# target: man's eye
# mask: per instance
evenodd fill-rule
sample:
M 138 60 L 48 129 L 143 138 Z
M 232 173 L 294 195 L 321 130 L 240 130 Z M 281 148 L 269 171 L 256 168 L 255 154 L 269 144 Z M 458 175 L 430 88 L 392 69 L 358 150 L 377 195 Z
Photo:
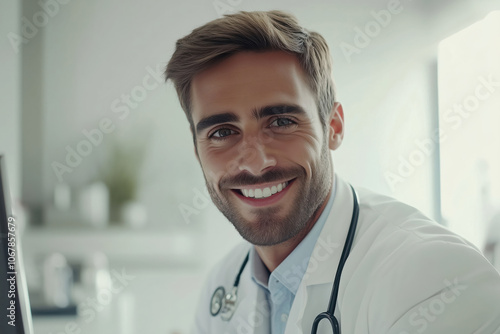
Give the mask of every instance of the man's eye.
M 277 118 L 269 125 L 272 127 L 285 127 L 296 124 L 295 122 L 288 118 Z
M 222 139 L 236 132 L 235 131 L 227 128 L 223 128 L 215 131 L 210 135 L 210 138 L 217 139 L 215 140 Z

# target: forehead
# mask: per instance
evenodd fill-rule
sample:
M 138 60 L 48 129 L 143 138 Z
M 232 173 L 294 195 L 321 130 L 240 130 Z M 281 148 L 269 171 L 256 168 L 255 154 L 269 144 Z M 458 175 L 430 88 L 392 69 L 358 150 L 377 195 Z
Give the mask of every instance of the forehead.
M 309 108 L 311 103 L 314 105 L 314 97 L 307 83 L 307 77 L 295 55 L 280 51 L 272 51 L 268 52 L 240 52 L 208 68 L 194 77 L 192 83 L 192 108 L 193 118 L 195 122 L 203 116 L 225 111 L 250 110 L 268 105 L 280 103 L 287 103 L 301 105 L 305 108 Z

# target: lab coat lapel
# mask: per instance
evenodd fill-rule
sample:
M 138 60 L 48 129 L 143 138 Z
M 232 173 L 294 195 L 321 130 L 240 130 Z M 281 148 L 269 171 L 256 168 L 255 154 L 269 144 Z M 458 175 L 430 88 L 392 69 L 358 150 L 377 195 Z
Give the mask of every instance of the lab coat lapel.
M 337 190 L 333 204 L 322 231 L 316 243 L 305 274 L 302 280 L 294 300 L 290 313 L 289 319 L 297 319 L 288 323 L 285 332 L 291 334 L 310 333 L 314 319 L 318 314 L 327 310 L 334 279 L 349 227 L 352 215 L 353 203 L 353 197 L 349 184 L 344 181 L 335 174 Z M 336 309 L 336 315 L 339 309 Z
M 270 314 L 267 302 L 267 298 L 263 289 L 252 281 L 249 272 L 250 270 L 246 268 L 247 274 L 242 276 L 240 284 L 240 291 L 242 291 L 242 295 L 240 296 L 241 304 L 236 308 L 236 312 L 232 321 L 233 322 L 237 333 L 260 334 L 270 334 Z

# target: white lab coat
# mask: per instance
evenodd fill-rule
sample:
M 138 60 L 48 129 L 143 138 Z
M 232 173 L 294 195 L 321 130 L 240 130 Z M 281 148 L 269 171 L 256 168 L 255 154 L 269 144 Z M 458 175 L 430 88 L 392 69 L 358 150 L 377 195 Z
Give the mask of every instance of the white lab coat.
M 431 221 L 414 208 L 388 197 L 376 194 L 367 190 L 356 189 L 359 198 L 360 210 L 357 230 L 351 252 L 343 270 L 335 313 L 343 334 L 406 334 L 410 333 L 443 334 L 500 333 L 500 275 L 473 245 L 438 224 Z M 305 275 L 301 282 L 288 317 L 285 334 L 310 333 L 313 321 L 317 314 L 326 311 L 337 267 L 349 226 L 353 207 L 353 199 L 349 184 L 337 176 L 337 191 L 331 211 L 314 249 Z M 210 299 L 215 289 L 222 285 L 229 292 L 243 260 L 252 245 L 243 243 L 230 252 L 212 271 L 202 291 L 192 332 L 198 334 L 204 333 L 225 334 L 270 333 L 267 303 L 263 289 L 251 280 L 249 265 L 243 271 L 238 292 L 238 305 L 235 313 L 229 322 L 222 321 L 220 316 L 214 317 L 209 313 Z

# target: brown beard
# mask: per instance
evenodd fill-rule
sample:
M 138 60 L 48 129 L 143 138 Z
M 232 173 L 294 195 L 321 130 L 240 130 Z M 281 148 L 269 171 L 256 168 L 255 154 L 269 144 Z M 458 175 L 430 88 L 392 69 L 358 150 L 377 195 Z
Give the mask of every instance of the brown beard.
M 228 195 L 220 196 L 211 184 L 206 183 L 210 195 L 215 205 L 234 226 L 243 238 L 252 244 L 260 246 L 270 246 L 282 243 L 298 235 L 312 224 L 311 220 L 317 218 L 317 212 L 325 200 L 331 188 L 333 181 L 333 167 L 328 146 L 324 140 L 320 160 L 313 169 L 310 182 L 307 182 L 305 169 L 301 167 L 296 167 L 284 169 L 274 169 L 260 176 L 255 176 L 245 172 L 231 177 L 223 177 L 219 183 L 219 188 Z M 241 186 L 278 181 L 289 180 L 294 178 L 293 185 L 295 189 L 295 195 L 289 211 L 285 216 L 278 214 L 284 209 L 277 206 L 266 208 L 255 208 L 254 214 L 257 218 L 253 221 L 247 221 L 235 208 L 231 203 L 230 197 L 236 198 L 231 189 Z

